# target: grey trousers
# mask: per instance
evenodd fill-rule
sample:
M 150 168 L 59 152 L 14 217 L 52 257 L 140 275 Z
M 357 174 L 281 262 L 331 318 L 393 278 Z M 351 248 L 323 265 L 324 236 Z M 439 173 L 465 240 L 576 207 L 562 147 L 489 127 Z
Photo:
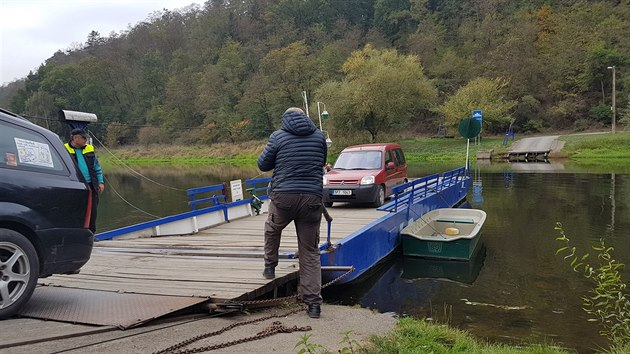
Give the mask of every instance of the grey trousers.
M 282 231 L 292 220 L 295 224 L 298 241 L 299 276 L 300 278 L 299 291 L 305 303 L 322 303 L 321 290 L 321 268 L 319 252 L 319 237 L 323 206 L 321 196 L 313 194 L 272 193 L 270 197 L 271 201 L 269 208 L 269 213 L 264 232 L 265 238 L 265 267 L 276 267 L 278 263 L 278 254 Z

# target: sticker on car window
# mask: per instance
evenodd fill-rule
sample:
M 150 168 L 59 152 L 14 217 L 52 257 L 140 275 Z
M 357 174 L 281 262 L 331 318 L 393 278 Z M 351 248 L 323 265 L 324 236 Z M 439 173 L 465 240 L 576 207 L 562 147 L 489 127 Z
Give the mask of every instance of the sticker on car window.
M 19 163 L 24 164 L 45 167 L 54 168 L 52 157 L 49 145 L 47 144 L 15 137 L 15 141 L 18 154 Z
M 5 161 L 6 165 L 11 166 L 17 166 L 17 162 L 16 155 L 13 153 L 6 152 L 5 155 Z

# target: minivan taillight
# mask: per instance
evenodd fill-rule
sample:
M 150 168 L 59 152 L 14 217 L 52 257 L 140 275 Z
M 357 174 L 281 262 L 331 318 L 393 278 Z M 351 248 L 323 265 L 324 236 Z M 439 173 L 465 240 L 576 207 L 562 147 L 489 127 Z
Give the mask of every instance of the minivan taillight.
M 86 208 L 86 212 L 84 222 L 83 228 L 87 228 L 86 229 L 90 227 L 91 212 L 92 206 L 92 189 L 88 187 L 88 200 Z

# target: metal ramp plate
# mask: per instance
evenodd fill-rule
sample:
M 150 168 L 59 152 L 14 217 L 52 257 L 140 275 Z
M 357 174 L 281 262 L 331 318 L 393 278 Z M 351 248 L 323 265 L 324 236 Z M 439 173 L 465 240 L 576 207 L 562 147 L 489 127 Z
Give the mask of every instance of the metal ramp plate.
M 36 288 L 32 298 L 20 313 L 21 316 L 33 318 L 44 319 L 75 323 L 96 325 L 115 326 L 122 329 L 133 327 L 167 314 L 207 301 L 207 298 L 152 295 L 98 291 L 82 289 L 54 287 L 40 287 Z

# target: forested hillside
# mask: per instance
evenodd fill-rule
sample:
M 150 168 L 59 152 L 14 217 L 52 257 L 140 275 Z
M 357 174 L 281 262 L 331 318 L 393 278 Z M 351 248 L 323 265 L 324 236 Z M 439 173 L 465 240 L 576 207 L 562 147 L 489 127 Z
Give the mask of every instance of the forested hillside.
M 189 7 L 180 11 L 159 11 L 129 29 L 106 36 L 93 31 L 81 47 L 57 51 L 40 68 L 23 79 L 0 88 L 0 106 L 33 118 L 34 122 L 60 131 L 57 123 L 38 118 L 56 119 L 58 108 L 96 113 L 100 121 L 90 129 L 109 144 L 238 141 L 263 138 L 279 126 L 279 115 L 289 106 L 303 106 L 302 92 L 306 90 L 311 117 L 317 122 L 317 101 L 323 102 L 331 117 L 323 124 L 331 134 L 364 134 L 366 139 L 377 140 L 383 132 L 402 130 L 435 135 L 441 125 L 451 129 L 473 109 L 484 109 L 484 132 L 501 133 L 513 122 L 516 132 L 570 129 L 578 130 L 611 124 L 612 71 L 607 67 L 616 67 L 617 122 L 630 119 L 630 1 L 500 0 L 208 0 L 203 7 Z

